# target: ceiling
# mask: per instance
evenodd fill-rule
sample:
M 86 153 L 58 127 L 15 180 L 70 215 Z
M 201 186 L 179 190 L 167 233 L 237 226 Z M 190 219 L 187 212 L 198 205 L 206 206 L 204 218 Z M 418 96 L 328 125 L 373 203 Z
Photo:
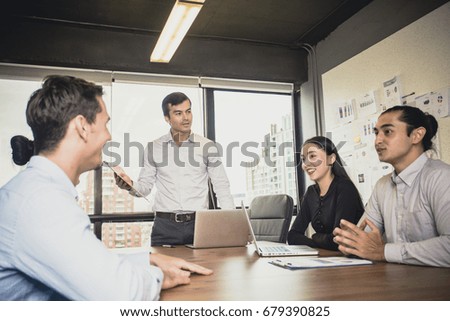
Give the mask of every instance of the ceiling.
M 198 37 L 272 44 L 290 47 L 296 47 L 300 43 L 308 43 L 312 45 L 323 39 L 340 24 L 369 3 L 372 0 L 206 0 L 202 9 L 188 33 L 188 37 Z M 103 28 L 138 33 L 159 34 L 176 0 L 56 0 L 15 0 L 8 3 L 4 12 L 16 18 L 60 24 L 66 24 L 87 28 Z
M 0 14 L 0 63 L 6 63 L 69 67 L 110 71 L 119 71 L 155 74 L 229 78 L 283 82 L 301 84 L 308 80 L 308 52 L 303 49 L 303 44 L 314 45 L 327 38 L 340 25 L 346 32 L 342 46 L 330 49 L 330 55 L 352 56 L 429 12 L 448 0 L 219 0 L 207 0 L 194 23 L 169 64 L 149 62 L 150 55 L 176 0 L 15 0 L 2 3 Z

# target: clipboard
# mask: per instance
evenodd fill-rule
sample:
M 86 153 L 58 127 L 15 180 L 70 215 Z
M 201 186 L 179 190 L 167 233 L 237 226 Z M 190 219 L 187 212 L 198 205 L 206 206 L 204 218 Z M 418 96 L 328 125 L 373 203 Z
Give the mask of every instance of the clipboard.
M 293 257 L 291 258 L 283 258 L 274 260 L 269 262 L 274 265 L 291 270 L 306 269 L 319 268 L 340 267 L 347 266 L 370 265 L 374 263 L 368 260 L 352 258 L 344 257 Z
M 136 190 L 133 186 L 129 184 L 124 181 L 130 188 L 130 190 L 138 196 L 144 198 L 150 205 L 151 203 L 143 194 Z M 121 177 L 120 173 L 116 170 L 114 166 L 103 160 L 102 165 L 103 166 L 110 168 L 117 176 Z

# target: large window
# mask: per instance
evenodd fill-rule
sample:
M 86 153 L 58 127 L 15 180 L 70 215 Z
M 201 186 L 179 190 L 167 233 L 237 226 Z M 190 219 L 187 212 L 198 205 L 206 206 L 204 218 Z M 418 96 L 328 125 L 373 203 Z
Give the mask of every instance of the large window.
M 286 94 L 256 93 L 214 90 L 215 119 L 215 139 L 223 147 L 224 161 L 231 186 L 231 189 L 236 205 L 240 205 L 242 199 L 247 206 L 255 196 L 271 194 L 287 194 L 297 200 L 296 169 L 294 159 L 292 104 L 292 97 Z
M 257 88 L 245 89 L 229 86 L 230 80 L 119 73 L 115 72 L 21 66 L 0 64 L 0 114 L 0 187 L 25 167 L 14 165 L 11 158 L 10 138 L 15 135 L 24 135 L 32 140 L 32 134 L 25 117 L 26 104 L 31 94 L 40 87 L 44 76 L 50 74 L 68 74 L 90 80 L 102 85 L 104 89 L 104 100 L 111 118 L 109 126 L 113 140 L 104 149 L 104 160 L 120 165 L 133 180 L 137 179 L 141 170 L 145 146 L 150 142 L 169 132 L 169 126 L 165 121 L 161 107 L 162 99 L 171 92 L 182 91 L 191 99 L 194 120 L 192 128 L 195 133 L 207 136 L 204 125 L 223 149 L 223 160 L 236 206 L 240 206 L 241 199 L 248 205 L 257 195 L 287 193 L 297 200 L 296 169 L 294 162 L 291 88 L 289 84 L 272 84 L 250 83 L 250 86 L 263 86 Z M 148 246 L 152 226 L 151 215 L 156 187 L 146 199 L 134 197 L 116 186 L 113 173 L 107 166 L 98 171 L 91 171 L 83 174 L 77 187 L 80 205 L 87 214 L 115 214 L 102 217 L 98 215 L 90 217 L 96 224 L 94 229 L 108 247 Z M 247 86 L 250 82 L 236 81 Z
M 27 166 L 18 166 L 13 163 L 11 154 L 10 139 L 16 135 L 22 135 L 33 140 L 33 136 L 31 130 L 26 121 L 26 114 L 25 116 L 26 106 L 29 98 L 34 91 L 41 87 L 41 81 L 33 80 L 22 80 L 0 79 L 0 95 L 1 99 L 0 106 L 0 114 L 1 112 L 0 122 L 0 187 L 5 184 L 18 173 Z M 93 204 L 94 200 L 93 195 L 93 180 L 88 179 L 92 174 L 92 172 L 81 174 L 80 182 L 76 187 L 78 193 L 80 206 L 89 214 L 93 214 Z
M 173 92 L 180 91 L 185 93 L 190 99 L 192 103 L 193 121 L 192 130 L 197 133 L 203 135 L 203 119 L 201 95 L 200 89 L 194 87 L 166 86 L 137 83 L 122 83 L 115 81 L 112 86 L 111 112 L 110 110 L 112 142 L 107 147 L 107 152 L 104 159 L 113 163 L 119 164 L 132 179 L 136 181 L 143 166 L 142 162 L 144 154 L 144 148 L 150 142 L 169 132 L 170 127 L 165 121 L 161 106 L 163 98 Z M 145 198 L 131 196 L 128 192 L 118 189 L 115 183 L 112 171 L 105 167 L 103 171 L 103 180 L 102 184 L 103 192 L 103 213 L 152 212 L 153 203 L 156 187 L 154 187 L 150 195 Z
M 297 200 L 296 179 L 293 148 L 292 101 L 290 94 L 256 92 L 252 91 L 247 92 L 215 89 L 213 95 L 215 139 L 223 148 L 223 159 L 231 186 L 231 191 L 238 207 L 242 199 L 247 205 L 256 195 L 279 193 L 287 193 Z M 193 131 L 204 135 L 202 89 L 197 86 L 183 84 L 177 85 L 177 79 L 172 83 L 163 82 L 156 85 L 153 77 L 151 82 L 140 81 L 123 81 L 117 80 L 108 84 L 103 83 L 105 91 L 104 99 L 111 117 L 110 127 L 112 139 L 105 150 L 104 159 L 120 165 L 133 180 L 137 179 L 142 166 L 142 160 L 144 149 L 147 143 L 169 132 L 169 125 L 165 122 L 161 108 L 161 102 L 166 95 L 175 91 L 185 92 L 191 100 L 194 118 Z M 32 92 L 41 86 L 41 80 L 28 80 L 0 79 L 0 87 L 2 116 L 0 120 L 0 166 L 0 184 L 4 184 L 22 169 L 12 163 L 9 139 L 14 135 L 20 134 L 32 138 L 31 131 L 26 123 L 25 114 L 26 104 Z M 108 168 L 102 168 L 102 179 L 96 183 L 102 185 L 101 213 L 127 213 L 152 211 L 155 188 L 147 199 L 134 197 L 116 187 L 112 171 Z M 95 194 L 94 189 L 95 175 L 92 171 L 82 175 L 80 183 L 77 187 L 80 206 L 88 213 L 94 213 Z
M 30 127 L 27 124 L 25 115 L 26 105 L 29 97 L 36 89 L 40 87 L 40 82 L 36 81 L 24 81 L 18 80 L 0 79 L 0 95 L 1 99 L 0 106 L 1 111 L 0 126 L 0 169 L 0 185 L 3 185 L 23 168 L 15 165 L 12 160 L 10 142 L 11 136 L 20 135 L 33 139 Z
M 32 134 L 25 118 L 26 104 L 31 94 L 40 87 L 44 76 L 50 74 L 69 74 L 102 84 L 104 91 L 104 100 L 111 118 L 109 126 L 113 140 L 104 148 L 104 160 L 120 165 L 132 179 L 136 180 L 140 173 L 145 146 L 150 142 L 167 133 L 170 127 L 165 121 L 161 107 L 161 102 L 165 96 L 174 91 L 184 92 L 191 100 L 194 119 L 192 128 L 194 132 L 206 136 L 204 123 L 211 125 L 208 131 L 222 147 L 224 164 L 230 183 L 236 206 L 243 200 L 247 206 L 256 195 L 286 193 L 297 199 L 296 168 L 294 162 L 293 140 L 292 99 L 287 84 L 278 85 L 273 94 L 273 84 L 264 84 L 262 89 L 244 91 L 228 86 L 211 89 L 210 85 L 222 85 L 222 80 L 188 77 L 163 76 L 69 69 L 0 65 L 0 108 L 1 112 L 0 125 L 0 183 L 1 187 L 24 167 L 14 165 L 11 158 L 10 138 L 15 135 L 24 135 L 32 140 Z M 103 217 L 97 215 L 90 218 L 96 222 L 94 230 L 108 247 L 133 247 L 148 246 L 152 226 L 151 217 L 145 213 L 152 213 L 155 188 L 146 199 L 133 197 L 116 186 L 113 173 L 109 167 L 103 167 L 100 172 L 92 171 L 83 174 L 77 187 L 80 205 L 87 214 L 116 214 Z M 131 220 L 117 214 L 135 214 Z M 204 94 L 207 99 L 203 101 Z

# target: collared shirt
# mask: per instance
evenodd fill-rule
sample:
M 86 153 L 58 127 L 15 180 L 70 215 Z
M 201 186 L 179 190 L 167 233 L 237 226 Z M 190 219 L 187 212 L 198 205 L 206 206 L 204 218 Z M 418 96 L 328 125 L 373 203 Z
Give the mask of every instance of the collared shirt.
M 140 253 L 130 256 L 120 256 L 109 251 L 95 236 L 90 230 L 90 222 L 88 217 L 78 205 L 75 199 L 77 194 L 72 183 L 62 169 L 45 157 L 33 156 L 26 169 L 20 173 L 0 189 L 0 300 L 40 300 L 59 299 L 84 300 L 154 300 L 159 298 L 163 277 L 161 269 L 149 265 L 149 253 Z
M 234 209 L 235 205 L 230 192 L 230 185 L 221 160 L 221 152 L 215 143 L 208 139 L 196 134 L 191 134 L 188 140 L 183 142 L 181 146 L 176 145 L 170 132 L 147 145 L 144 155 L 144 166 L 141 170 L 138 180 L 132 184 L 137 191 L 145 196 L 149 194 L 155 185 L 157 189 L 153 211 L 169 212 L 177 210 L 199 210 L 208 208 L 208 177 L 210 178 L 222 209 Z
M 377 183 L 365 211 L 365 215 L 383 232 L 387 243 L 384 250 L 385 257 L 388 262 L 435 266 L 450 267 L 450 165 L 446 164 L 439 160 L 428 159 L 425 152 L 398 175 L 394 173 L 382 177 Z

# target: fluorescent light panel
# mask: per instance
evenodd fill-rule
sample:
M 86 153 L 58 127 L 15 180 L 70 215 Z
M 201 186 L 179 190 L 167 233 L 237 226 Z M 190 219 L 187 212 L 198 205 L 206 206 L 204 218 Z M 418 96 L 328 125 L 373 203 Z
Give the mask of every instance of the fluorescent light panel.
M 150 60 L 152 62 L 168 63 L 171 59 L 192 24 L 202 7 L 205 0 L 185 1 L 177 0 L 163 29 L 155 47 L 151 55 Z

